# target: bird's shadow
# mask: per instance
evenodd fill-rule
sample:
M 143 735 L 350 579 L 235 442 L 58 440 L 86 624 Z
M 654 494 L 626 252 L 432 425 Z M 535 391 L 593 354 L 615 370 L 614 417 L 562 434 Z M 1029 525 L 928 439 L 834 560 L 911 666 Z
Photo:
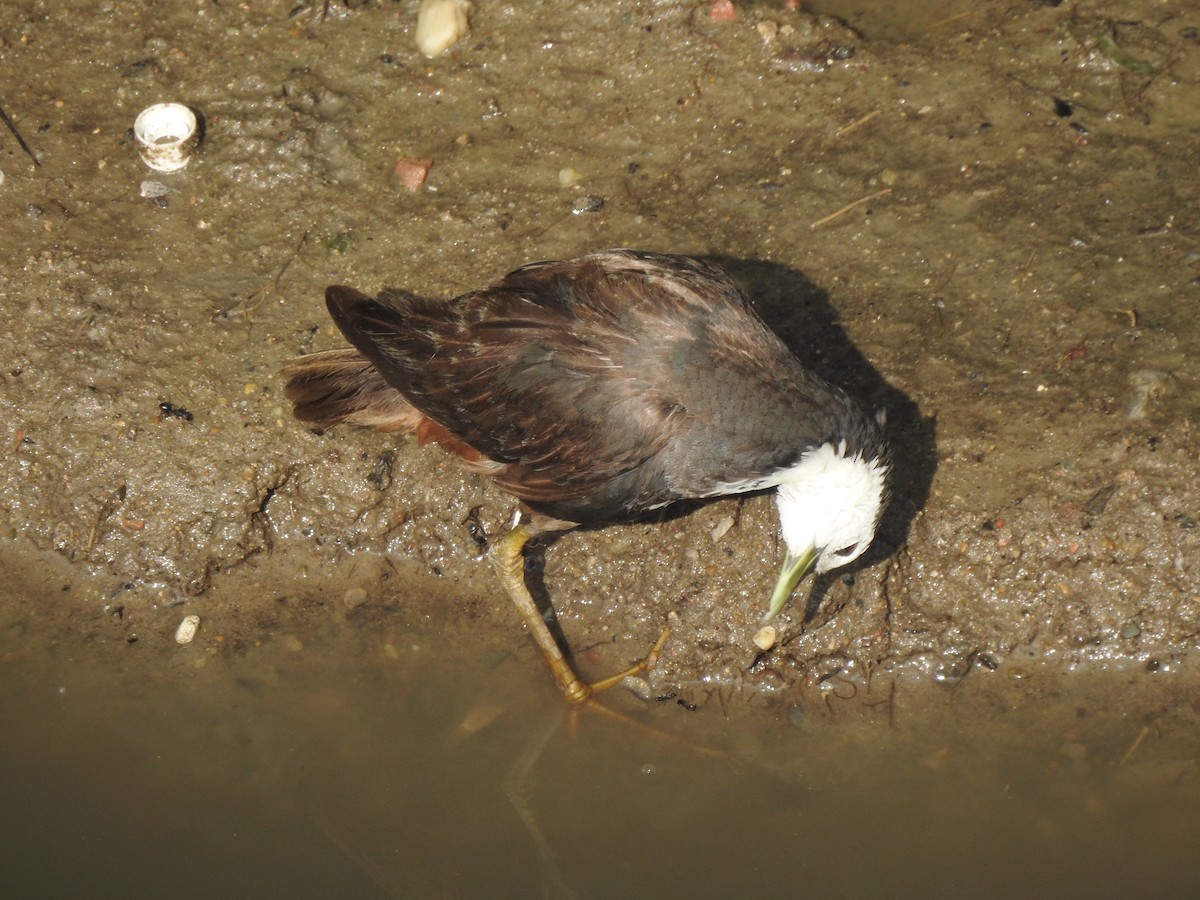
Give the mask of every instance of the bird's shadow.
M 923 416 L 915 401 L 888 381 L 846 335 L 827 292 L 800 272 L 780 264 L 761 260 L 711 256 L 706 258 L 728 272 L 742 287 L 763 319 L 807 368 L 840 387 L 869 410 L 882 411 L 886 417 L 886 433 L 891 456 L 890 500 L 884 510 L 873 546 L 851 566 L 837 574 L 850 574 L 886 559 L 906 543 L 915 517 L 927 502 L 937 464 L 935 416 Z M 833 582 L 832 578 L 817 578 L 806 604 L 804 621 L 812 619 Z

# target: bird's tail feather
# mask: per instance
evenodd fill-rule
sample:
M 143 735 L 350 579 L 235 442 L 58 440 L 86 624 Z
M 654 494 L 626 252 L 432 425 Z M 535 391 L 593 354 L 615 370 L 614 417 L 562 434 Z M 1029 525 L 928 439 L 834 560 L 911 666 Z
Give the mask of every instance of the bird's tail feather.
M 287 380 L 285 394 L 294 404 L 294 414 L 300 420 L 324 427 L 345 423 L 374 427 L 382 431 L 406 430 L 415 432 L 423 417 L 395 388 L 388 384 L 370 362 L 356 350 L 347 349 L 321 352 L 291 359 L 284 366 L 283 372 Z

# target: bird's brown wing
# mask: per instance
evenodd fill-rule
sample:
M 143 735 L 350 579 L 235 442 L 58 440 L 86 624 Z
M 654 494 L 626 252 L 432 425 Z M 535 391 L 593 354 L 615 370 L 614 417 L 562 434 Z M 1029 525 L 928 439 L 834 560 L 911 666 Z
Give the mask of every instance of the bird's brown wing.
M 560 262 L 535 263 L 518 269 L 489 290 L 468 294 L 448 303 L 388 292 L 376 300 L 344 287 L 326 292 L 331 315 L 348 339 L 415 408 L 482 455 L 506 466 L 494 476 L 501 487 L 558 517 L 575 521 L 637 513 L 677 498 L 707 496 L 715 486 L 788 463 L 813 439 L 789 423 L 797 382 L 809 376 L 751 310 L 740 292 L 720 270 L 695 260 L 629 251 L 612 251 Z
M 468 294 L 450 303 L 388 293 L 375 300 L 348 288 L 332 288 L 326 293 L 331 314 L 347 338 L 414 407 L 480 453 L 506 467 L 495 476 L 500 486 L 530 503 L 549 504 L 593 495 L 615 480 L 638 470 L 643 477 L 633 493 L 669 501 L 661 473 L 648 467 L 672 437 L 671 421 L 679 410 L 662 388 L 630 362 L 637 352 L 668 337 L 641 334 L 642 324 L 629 318 L 632 309 L 646 298 L 628 295 L 628 285 L 610 280 L 599 260 L 581 266 L 575 261 L 522 267 L 490 290 Z
M 808 371 L 758 316 L 737 284 L 722 269 L 696 258 L 619 249 L 563 262 L 538 263 L 516 270 L 503 284 L 521 293 L 563 299 L 580 321 L 577 331 L 627 375 L 625 381 L 610 379 L 620 400 L 639 400 L 660 415 L 660 421 L 646 421 L 644 433 L 667 434 L 654 455 L 636 474 L 656 478 L 633 485 L 640 489 L 661 479 L 659 491 L 675 498 L 701 498 L 772 485 L 771 476 L 794 465 L 804 452 L 840 435 L 857 410 L 843 392 Z

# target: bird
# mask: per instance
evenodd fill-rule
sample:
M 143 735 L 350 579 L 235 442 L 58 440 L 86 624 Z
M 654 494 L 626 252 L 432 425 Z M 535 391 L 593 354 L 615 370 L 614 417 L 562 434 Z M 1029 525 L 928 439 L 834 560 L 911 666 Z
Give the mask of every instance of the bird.
M 524 550 L 539 535 L 642 519 L 671 504 L 774 490 L 786 554 L 764 619 L 775 617 L 810 570 L 820 574 L 853 562 L 870 546 L 888 498 L 890 459 L 881 416 L 869 414 L 843 390 L 806 368 L 756 313 L 745 292 L 715 263 L 695 257 L 630 249 L 614 249 L 522 265 L 488 288 L 446 301 L 390 289 L 374 297 L 340 284 L 326 288 L 328 313 L 352 347 L 311 353 L 287 361 L 283 371 L 295 418 L 321 429 L 343 423 L 414 433 L 419 444 L 437 444 L 520 502 L 513 527 L 490 550 L 496 571 L 567 700 L 579 703 L 624 677 L 653 667 L 668 631 L 639 663 L 610 678 L 588 684 L 575 673 L 533 599 L 524 578 Z

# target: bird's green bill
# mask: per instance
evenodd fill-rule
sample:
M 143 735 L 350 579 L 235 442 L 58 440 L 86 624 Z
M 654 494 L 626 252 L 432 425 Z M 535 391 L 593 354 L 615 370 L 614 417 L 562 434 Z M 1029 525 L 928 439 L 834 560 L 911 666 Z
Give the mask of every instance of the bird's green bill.
M 814 548 L 810 548 L 797 556 L 793 556 L 789 553 L 786 558 L 770 601 L 769 609 L 763 621 L 769 621 L 779 613 L 788 601 L 798 584 L 808 573 L 814 565 L 819 552 Z

